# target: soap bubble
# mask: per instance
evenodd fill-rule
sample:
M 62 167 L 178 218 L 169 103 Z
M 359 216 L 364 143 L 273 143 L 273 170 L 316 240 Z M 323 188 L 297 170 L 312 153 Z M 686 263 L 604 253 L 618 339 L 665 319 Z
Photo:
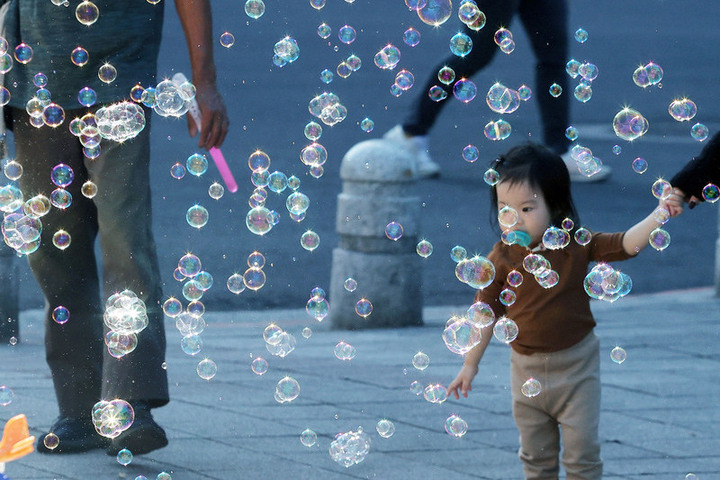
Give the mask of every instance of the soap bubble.
M 446 91 L 440 87 L 435 85 L 429 89 L 428 94 L 429 97 L 432 101 L 437 102 L 444 100 L 448 95 Z
M 246 226 L 251 232 L 257 235 L 264 235 L 272 229 L 273 225 L 271 221 L 270 210 L 264 207 L 254 207 L 246 214 Z
M 582 28 L 578 28 L 575 32 L 574 37 L 576 41 L 580 43 L 584 43 L 587 41 L 588 37 L 588 32 Z
M 300 441 L 302 445 L 309 448 L 313 446 L 317 443 L 317 433 L 308 428 L 301 433 L 300 437 Z
M 446 419 L 445 424 L 445 429 L 448 434 L 452 436 L 460 438 L 466 434 L 468 427 L 466 421 L 457 415 L 453 414 Z
M 286 36 L 275 44 L 274 49 L 275 56 L 272 58 L 275 64 L 281 67 L 298 59 L 300 50 L 296 40 L 290 36 Z
M 707 139 L 709 135 L 709 130 L 704 124 L 700 123 L 696 123 L 691 129 L 691 134 L 692 138 L 696 140 L 701 142 Z
M 596 79 L 599 73 L 599 69 L 596 65 L 592 63 L 587 62 L 582 64 L 578 68 L 578 72 L 581 77 L 586 81 L 591 82 Z
M 99 9 L 93 2 L 85 0 L 78 4 L 75 11 L 75 15 L 77 20 L 84 25 L 90 25 L 94 24 L 97 20 L 99 16 Z
M 672 192 L 672 187 L 670 183 L 665 180 L 661 178 L 657 180 L 652 184 L 651 189 L 653 196 L 658 199 L 666 199 Z
M 54 103 L 51 103 L 44 107 L 42 114 L 42 119 L 44 124 L 53 128 L 57 127 L 62 124 L 65 118 L 65 114 L 64 110 L 61 106 Z
M 182 179 L 185 176 L 186 172 L 185 166 L 184 166 L 180 163 L 178 162 L 171 166 L 170 173 L 172 177 L 178 180 Z
M 300 385 L 293 377 L 286 376 L 279 380 L 276 387 L 275 398 L 278 403 L 288 403 L 293 401 L 299 396 L 300 390 Z
M 349 292 L 353 292 L 356 290 L 357 286 L 357 282 L 354 278 L 348 277 L 344 282 L 344 288 Z
M 359 316 L 363 318 L 367 318 L 371 314 L 373 310 L 373 305 L 369 300 L 365 298 L 361 298 L 355 305 L 355 311 Z
M 129 465 L 132 461 L 133 459 L 133 455 L 130 450 L 129 451 L 126 447 L 117 453 L 116 458 L 117 462 L 121 465 L 125 466 Z
M 380 419 L 376 425 L 376 429 L 379 435 L 384 438 L 390 438 L 395 432 L 395 427 L 392 421 L 385 419 Z
M 464 103 L 468 103 L 474 99 L 477 93 L 477 88 L 474 82 L 468 79 L 462 78 L 457 81 L 453 87 L 453 93 L 456 98 Z
M 646 160 L 640 157 L 638 157 L 634 159 L 632 163 L 632 167 L 633 171 L 639 174 L 643 174 L 647 169 L 648 168 L 648 164 Z
M 416 246 L 416 253 L 420 256 L 424 258 L 428 257 L 432 254 L 433 250 L 433 245 L 429 241 L 425 240 L 421 240 Z
M 438 79 L 442 84 L 448 85 L 454 82 L 455 78 L 455 74 L 454 70 L 450 67 L 444 66 L 438 72 Z
M 403 35 L 403 39 L 406 44 L 411 47 L 415 47 L 420 43 L 421 35 L 419 31 L 411 27 L 405 31 Z
M 53 320 L 57 323 L 62 325 L 68 321 L 70 317 L 70 312 L 66 307 L 62 306 L 58 306 L 53 310 L 52 315 Z
M 459 57 L 464 57 L 471 52 L 473 45 L 471 38 L 467 35 L 463 33 L 459 32 L 454 35 L 450 40 L 450 51 L 455 55 Z
M 574 96 L 579 102 L 585 103 L 591 99 L 592 95 L 592 87 L 588 84 L 581 83 L 577 85 L 574 91 Z
M 355 41 L 356 37 L 356 31 L 351 25 L 345 25 L 338 30 L 338 38 L 341 42 L 349 45 Z
M 201 337 L 196 334 L 185 335 L 181 340 L 181 348 L 184 353 L 188 355 L 195 355 L 201 351 L 203 343 Z
M 622 348 L 618 346 L 616 346 L 611 350 L 610 355 L 611 358 L 613 362 L 617 364 L 621 364 L 625 361 L 627 356 L 626 351 Z
M 326 24 L 327 23 L 322 23 L 322 24 L 318 26 L 317 32 L 320 37 L 324 39 L 328 39 L 331 34 L 331 27 Z
M 467 252 L 465 248 L 459 245 L 452 248 L 450 254 L 451 258 L 454 262 L 458 263 L 467 258 Z
M 486 124 L 484 128 L 484 134 L 489 140 L 498 141 L 504 140 L 508 138 L 512 132 L 512 128 L 510 124 L 502 119 L 496 121 L 491 121 Z
M 702 192 L 702 196 L 704 200 L 710 203 L 716 203 L 720 197 L 720 188 L 713 184 L 708 184 L 703 188 Z
M 549 227 L 544 233 L 542 239 L 543 245 L 547 248 L 551 250 L 555 250 L 564 248 L 568 245 L 570 241 L 570 237 L 568 233 L 564 230 L 556 227 Z
M 188 224 L 192 227 L 199 229 L 206 225 L 209 219 L 209 214 L 206 208 L 197 204 L 190 207 L 187 211 L 186 216 L 186 220 Z
M 576 241 L 579 245 L 587 245 L 591 240 L 592 236 L 591 232 L 587 229 L 582 227 L 575 231 L 574 237 Z
M 463 355 L 468 352 L 481 341 L 481 330 L 482 322 L 486 321 L 487 313 L 468 319 L 467 317 L 454 316 L 449 319 L 448 324 L 443 332 L 443 339 L 447 347 L 450 351 L 459 355 Z
M 499 173 L 495 170 L 491 168 L 490 168 L 488 169 L 487 169 L 483 176 L 484 181 L 489 185 L 492 186 L 496 185 L 499 181 Z
M 577 128 L 573 126 L 569 126 L 565 131 L 565 135 L 569 140 L 574 141 L 578 139 L 579 133 Z
M 50 450 L 54 450 L 55 449 L 59 446 L 60 442 L 60 439 L 55 433 L 51 432 L 44 436 L 43 442 L 44 446 Z
M 414 367 L 418 370 L 423 371 L 428 367 L 430 360 L 428 355 L 422 352 L 417 352 L 412 359 L 412 363 Z
M 64 230 L 60 229 L 53 234 L 52 241 L 54 246 L 59 249 L 63 250 L 69 247 L 71 242 L 71 237 L 69 233 Z
M 478 160 L 480 154 L 478 148 L 474 145 L 468 145 L 463 148 L 462 155 L 463 159 L 469 163 L 472 163 Z
M 485 15 L 477 6 L 474 1 L 462 1 L 458 10 L 458 18 L 467 26 L 476 30 L 481 29 L 484 25 L 486 20 Z
M 553 83 L 549 88 L 549 92 L 551 96 L 556 98 L 560 96 L 562 93 L 562 88 L 559 84 L 555 83 Z
M 426 4 L 417 10 L 417 14 L 421 21 L 429 25 L 436 27 L 446 22 L 452 14 L 452 4 L 451 0 L 427 0 Z
M 332 459 L 339 464 L 347 468 L 355 464 L 361 463 L 365 458 L 369 452 L 370 446 L 370 437 L 362 431 L 362 428 L 358 428 L 358 432 L 350 431 L 343 433 L 339 433 L 331 443 L 329 449 L 329 453 Z
M 14 394 L 10 388 L 5 385 L 0 385 L 0 406 L 7 406 L 11 404 L 13 400 Z
M 527 397 L 531 398 L 535 397 L 541 393 L 541 383 L 536 379 L 531 377 L 522 384 L 521 390 L 522 394 Z
M 268 361 L 261 357 L 255 357 L 251 363 L 251 369 L 254 374 L 260 376 L 266 373 L 268 369 Z
M 306 302 L 306 311 L 308 315 L 320 322 L 327 316 L 329 310 L 329 306 L 328 302 L 324 297 L 320 298 L 313 296 Z
M 495 315 L 491 307 L 486 303 L 479 301 L 469 307 L 466 313 L 466 319 L 482 328 L 492 325 L 495 319 Z M 473 331 L 467 331 L 473 336 L 477 333 Z M 464 325 L 463 328 L 467 328 Z
M 206 358 L 198 363 L 196 370 L 198 375 L 205 380 L 211 380 L 217 373 L 217 366 L 215 362 L 210 359 Z
M 254 291 L 261 289 L 265 284 L 266 280 L 266 276 L 262 269 L 256 268 L 251 267 L 246 270 L 243 275 L 243 281 L 246 287 Z
M 401 54 L 399 49 L 392 44 L 388 44 L 375 54 L 374 61 L 378 68 L 383 69 L 390 70 L 395 68 L 399 62 Z
M 447 389 L 443 385 L 439 384 L 431 384 L 426 386 L 423 392 L 423 396 L 425 400 L 431 403 L 440 404 L 447 400 Z
M 78 46 L 71 53 L 71 60 L 74 65 L 81 67 L 87 64 L 89 57 L 88 51 L 82 47 Z
M 651 232 L 649 236 L 649 242 L 652 247 L 659 251 L 666 249 L 670 243 L 670 237 L 669 233 L 661 228 L 657 228 Z
M 98 434 L 107 438 L 115 438 L 130 427 L 134 420 L 134 411 L 131 405 L 127 401 L 120 399 L 115 399 L 110 401 L 102 401 L 98 402 L 93 406 L 92 413 L 92 422 Z
M 86 107 L 89 107 L 95 104 L 97 100 L 97 93 L 92 89 L 88 87 L 83 87 L 78 93 L 78 103 Z
M 372 132 L 374 128 L 374 121 L 369 118 L 364 118 L 360 123 L 360 127 L 363 132 L 368 133 Z
M 509 228 L 514 226 L 517 223 L 519 216 L 518 212 L 515 209 L 508 205 L 505 205 L 498 213 L 498 221 L 501 226 L 505 228 Z
M 385 228 L 385 234 L 387 238 L 394 241 L 398 241 L 402 236 L 404 232 L 403 226 L 399 223 L 394 221 L 387 224 Z
M 340 360 L 347 361 L 354 359 L 357 353 L 355 347 L 341 340 L 334 348 L 334 356 Z
M 493 328 L 493 333 L 496 339 L 504 343 L 509 343 L 516 339 L 518 332 L 518 328 L 516 323 L 512 319 L 505 317 L 501 317 L 495 324 Z
M 247 0 L 244 7 L 245 12 L 247 16 L 253 19 L 258 19 L 264 14 L 265 10 L 265 6 L 263 0 Z
M 414 75 L 409 71 L 404 69 L 397 73 L 395 79 L 395 83 L 401 90 L 406 91 L 412 87 L 414 83 Z
M 95 114 L 95 118 L 99 135 L 106 139 L 121 143 L 137 136 L 144 128 L 146 124 L 145 113 L 142 107 L 133 102 L 127 101 L 122 101 L 105 106 L 97 110 Z
M 186 165 L 187 171 L 196 176 L 201 176 L 207 171 L 208 167 L 208 163 L 207 158 L 203 155 L 196 153 L 189 156 L 186 161 Z
M 684 121 L 688 121 L 695 117 L 697 113 L 697 106 L 693 101 L 686 98 L 679 99 L 676 99 L 671 102 L 668 108 L 668 112 L 675 120 L 680 122 Z
M 98 72 L 98 77 L 103 83 L 110 84 L 114 82 L 117 76 L 117 71 L 115 67 L 108 63 L 106 63 L 99 67 Z
M 618 112 L 613 119 L 613 128 L 617 136 L 623 140 L 632 141 L 642 136 L 648 131 L 649 123 L 645 117 L 636 110 L 626 107 Z
M 318 234 L 310 230 L 309 230 L 302 234 L 300 241 L 301 245 L 305 250 L 309 251 L 313 251 L 318 247 L 320 242 L 320 238 Z
M 516 302 L 516 296 L 515 292 L 510 289 L 505 289 L 500 292 L 499 298 L 499 302 L 505 306 L 510 306 Z
M 484 257 L 480 256 L 475 256 L 471 258 L 462 260 L 456 265 L 455 273 L 458 280 L 476 289 L 483 289 L 489 285 L 495 279 L 495 268 L 491 261 Z

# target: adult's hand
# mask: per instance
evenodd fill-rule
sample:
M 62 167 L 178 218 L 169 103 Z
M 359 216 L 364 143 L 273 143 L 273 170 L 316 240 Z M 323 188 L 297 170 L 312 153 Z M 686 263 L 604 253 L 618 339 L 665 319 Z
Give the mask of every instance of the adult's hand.
M 220 147 L 224 141 L 228 131 L 229 123 L 226 107 L 220 94 L 214 84 L 197 84 L 196 87 L 196 100 L 200 109 L 202 125 L 200 127 L 199 147 L 207 149 L 214 147 Z M 188 117 L 188 130 L 191 137 L 195 137 L 198 132 L 197 126 L 189 114 Z

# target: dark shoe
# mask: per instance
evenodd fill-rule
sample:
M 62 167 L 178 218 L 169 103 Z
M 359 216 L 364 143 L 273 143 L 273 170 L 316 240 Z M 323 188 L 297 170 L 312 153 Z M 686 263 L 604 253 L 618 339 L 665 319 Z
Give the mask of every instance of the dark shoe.
M 99 435 L 94 428 L 90 420 L 81 419 L 70 417 L 60 417 L 53 425 L 48 433 L 39 436 L 36 446 L 36 450 L 41 453 L 75 453 L 82 452 L 94 449 L 103 449 L 108 447 L 109 441 L 108 439 Z M 57 439 L 51 437 L 46 444 L 45 438 L 52 433 Z M 53 449 L 48 447 L 57 444 Z
M 134 420 L 131 426 L 117 437 L 113 439 L 109 447 L 107 447 L 107 454 L 115 456 L 123 449 L 127 449 L 134 455 L 145 454 L 164 447 L 168 445 L 168 440 L 165 432 L 153 419 L 149 407 L 144 403 L 136 403 L 132 404 L 134 412 Z

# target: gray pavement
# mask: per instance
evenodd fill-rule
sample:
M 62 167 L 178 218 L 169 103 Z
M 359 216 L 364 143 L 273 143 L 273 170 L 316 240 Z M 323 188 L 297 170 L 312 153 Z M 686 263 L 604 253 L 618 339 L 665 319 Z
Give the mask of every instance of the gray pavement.
M 169 321 L 167 359 L 172 401 L 154 414 L 170 435 L 169 447 L 138 457 L 125 468 L 102 452 L 67 455 L 30 455 L 7 465 L 6 474 L 14 480 L 113 478 L 132 479 L 141 474 L 152 480 L 163 470 L 175 480 L 198 479 L 404 478 L 515 479 L 523 477 L 516 454 L 517 436 L 510 410 L 508 347 L 492 340 L 469 398 L 433 405 L 409 391 L 410 382 L 449 384 L 462 360 L 446 348 L 440 335 L 446 320 L 466 307 L 425 307 L 423 327 L 383 330 L 336 331 L 314 321 L 302 310 L 208 312 L 203 351 L 195 358 L 184 354 L 179 347 L 180 336 Z M 688 473 L 695 473 L 700 480 L 720 479 L 720 436 L 718 432 L 720 393 L 720 330 L 717 325 L 720 301 L 706 288 L 627 296 L 613 304 L 595 301 L 593 305 L 601 341 L 602 399 L 601 436 L 606 478 L 626 479 L 683 480 Z M 25 412 L 34 436 L 50 425 L 56 410 L 49 371 L 44 363 L 40 311 L 30 310 L 21 315 L 22 343 L 0 347 L 3 382 L 15 391 L 14 402 L 0 409 L 1 420 Z M 371 436 L 370 452 L 362 463 L 346 468 L 334 463 L 327 450 L 335 434 L 360 427 Z M 265 350 L 261 331 L 272 321 L 298 338 L 297 348 L 285 358 L 273 357 Z M 279 404 L 273 398 L 276 382 L 287 374 L 300 383 L 300 395 L 291 403 Z M 468 433 L 460 439 L 444 432 L 445 418 L 456 413 L 468 422 Z M 205 356 L 218 364 L 217 376 L 206 382 L 196 374 L 196 364 Z M 333 354 L 334 345 L 342 340 L 358 349 L 353 361 L 340 361 Z M 395 423 L 396 433 L 386 440 L 376 433 L 375 424 L 384 417 Z M 254 375 L 249 366 L 254 355 L 266 358 L 271 366 L 263 376 Z M 423 372 L 414 369 L 410 360 L 418 350 L 429 354 L 430 366 Z M 309 449 L 299 442 L 300 433 L 308 427 L 318 433 L 317 445 Z M 612 362 L 608 353 L 616 344 L 627 350 L 627 360 L 619 365 Z M 307 340 L 300 334 L 305 325 L 314 331 Z

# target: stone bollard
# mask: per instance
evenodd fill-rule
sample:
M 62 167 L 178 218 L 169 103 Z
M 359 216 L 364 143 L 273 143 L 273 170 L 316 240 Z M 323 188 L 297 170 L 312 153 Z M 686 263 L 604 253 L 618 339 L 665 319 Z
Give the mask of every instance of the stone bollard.
M 330 308 L 328 317 L 334 329 L 365 329 L 422 325 L 421 270 L 421 259 L 415 250 L 418 239 L 420 209 L 419 198 L 409 194 L 416 180 L 414 158 L 404 150 L 387 140 L 375 139 L 356 144 L 347 152 L 342 161 L 340 175 L 343 182 L 343 190 L 338 197 L 336 228 L 339 235 L 339 245 L 333 252 L 330 286 Z M 403 226 L 403 234 L 396 242 L 385 235 L 386 226 L 393 221 Z M 356 303 L 363 298 L 369 300 L 373 307 L 369 315 L 362 317 L 356 312 Z M 356 280 L 357 288 L 351 292 L 344 287 L 347 278 Z
M 3 291 L 0 294 L 0 343 L 8 343 L 12 337 L 19 338 L 18 315 L 19 317 L 19 282 L 17 264 L 17 256 L 14 250 L 3 243 L 0 246 L 0 283 L 3 287 Z

